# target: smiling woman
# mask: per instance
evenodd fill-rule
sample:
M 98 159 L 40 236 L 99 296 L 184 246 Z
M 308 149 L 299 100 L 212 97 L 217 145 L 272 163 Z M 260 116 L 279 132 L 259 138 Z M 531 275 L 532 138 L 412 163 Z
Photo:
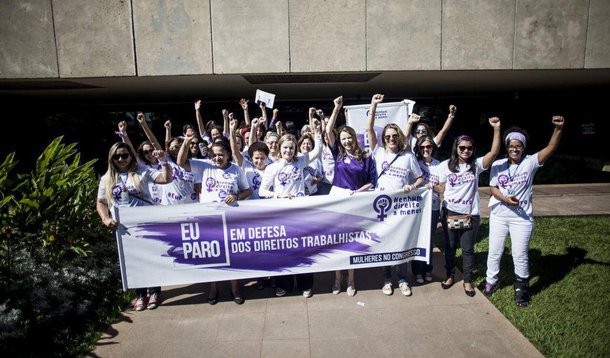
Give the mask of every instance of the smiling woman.
M 110 149 L 108 155 L 108 169 L 100 181 L 97 198 L 96 209 L 105 226 L 116 230 L 120 224 L 109 214 L 110 208 L 122 206 L 142 206 L 153 205 L 149 184 L 166 184 L 172 182 L 172 176 L 170 167 L 165 160 L 165 153 L 161 151 L 155 151 L 151 154 L 158 160 L 162 168 L 161 172 L 145 166 L 139 165 L 130 145 L 126 143 L 120 142 L 114 144 Z M 160 302 L 161 287 L 152 287 L 147 289 L 143 288 L 136 289 L 136 301 L 134 307 L 137 311 L 156 308 Z
M 377 138 L 374 129 L 375 115 L 377 106 L 383 99 L 383 95 L 377 94 L 371 98 L 371 107 L 369 111 L 367 132 L 370 146 L 375 160 L 378 175 L 376 189 L 381 191 L 388 190 L 401 190 L 408 192 L 420 186 L 423 182 L 422 172 L 413 153 L 407 150 L 407 139 L 400 128 L 394 123 L 387 124 L 383 129 L 381 137 L 382 146 L 377 146 Z M 406 263 L 394 266 L 397 273 L 398 285 L 403 296 L 411 296 L 412 291 L 408 284 L 406 277 Z M 382 288 L 383 295 L 393 295 L 392 282 L 392 267 L 386 266 L 383 271 L 384 284 Z
M 500 118 L 493 117 L 488 119 L 494 133 L 492 147 L 490 151 L 482 157 L 476 158 L 474 150 L 474 141 L 471 137 L 464 135 L 457 137 L 452 146 L 451 159 L 441 163 L 439 178 L 440 192 L 444 191 L 443 214 L 443 228 L 445 232 L 445 254 L 446 280 L 441 283 L 442 288 L 447 289 L 454 285 L 455 257 L 458 244 L 462 247 L 464 289 L 467 296 L 471 297 L 475 296 L 472 273 L 474 266 L 474 243 L 478 230 L 480 218 L 479 209 L 478 180 L 479 176 L 483 171 L 487 170 L 499 152 L 500 146 Z M 461 224 L 450 228 L 448 224 L 448 220 L 455 221 Z
M 547 146 L 534 155 L 525 155 L 524 151 L 527 144 L 528 133 L 517 127 L 510 128 L 505 135 L 505 143 L 507 151 L 507 158 L 496 161 L 492 164 L 490 186 L 491 195 L 490 204 L 492 210 L 490 215 L 489 252 L 487 263 L 487 278 L 484 292 L 489 295 L 496 291 L 501 258 L 504 247 L 504 242 L 509 231 L 511 236 L 512 253 L 514 262 L 515 286 L 515 303 L 519 306 L 527 306 L 529 302 L 528 286 L 529 276 L 529 244 L 534 225 L 532 202 L 532 186 L 535 173 L 551 156 L 558 146 L 564 125 L 564 118 L 560 116 L 552 116 L 552 122 L 554 129 L 551 138 Z

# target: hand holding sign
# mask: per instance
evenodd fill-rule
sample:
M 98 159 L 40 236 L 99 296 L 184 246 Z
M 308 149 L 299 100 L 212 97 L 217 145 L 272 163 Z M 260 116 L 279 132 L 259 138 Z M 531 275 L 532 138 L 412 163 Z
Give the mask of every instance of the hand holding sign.
M 265 107 L 268 108 L 273 108 L 273 106 L 275 98 L 275 94 L 270 93 L 260 90 L 257 89 L 256 93 L 255 102 L 259 104 L 260 107 L 262 101 L 263 104 L 264 102 Z

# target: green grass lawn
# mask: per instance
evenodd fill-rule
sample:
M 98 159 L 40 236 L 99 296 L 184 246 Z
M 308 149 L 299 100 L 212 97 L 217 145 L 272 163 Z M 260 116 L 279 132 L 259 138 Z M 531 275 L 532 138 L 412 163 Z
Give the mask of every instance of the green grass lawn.
M 528 308 L 518 308 L 513 301 L 513 289 L 514 275 L 509 238 L 507 241 L 501 265 L 500 289 L 494 293 L 490 300 L 546 357 L 610 357 L 610 217 L 571 217 L 569 218 L 535 218 L 535 228 L 529 250 L 530 266 L 530 290 L 532 299 Z M 488 243 L 488 220 L 482 220 L 477 244 L 475 248 L 476 262 L 475 275 L 478 288 L 484 289 Z

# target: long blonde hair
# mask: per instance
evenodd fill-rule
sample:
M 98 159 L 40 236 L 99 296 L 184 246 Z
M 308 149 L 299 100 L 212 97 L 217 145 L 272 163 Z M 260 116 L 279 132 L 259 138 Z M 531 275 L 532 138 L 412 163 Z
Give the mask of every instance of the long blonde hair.
M 105 184 L 105 196 L 108 206 L 112 206 L 112 190 L 113 188 L 119 180 L 119 171 L 116 167 L 112 158 L 116 153 L 119 148 L 126 148 L 130 155 L 130 161 L 128 169 L 128 177 L 140 193 L 142 190 L 140 181 L 140 177 L 137 172 L 138 164 L 134 153 L 130 146 L 125 143 L 117 142 L 110 148 L 108 156 L 108 168 L 102 179 Z

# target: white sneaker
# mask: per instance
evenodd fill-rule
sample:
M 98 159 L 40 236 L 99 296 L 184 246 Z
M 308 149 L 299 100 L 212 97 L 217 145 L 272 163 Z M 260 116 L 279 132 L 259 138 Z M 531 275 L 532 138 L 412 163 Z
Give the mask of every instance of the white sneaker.
M 341 280 L 336 279 L 332 287 L 332 293 L 336 295 L 338 295 L 341 291 Z
M 393 294 L 392 283 L 387 283 L 383 286 L 382 290 L 383 294 L 388 295 L 388 296 Z
M 277 287 L 276 290 L 275 294 L 277 297 L 281 297 L 287 294 L 287 291 L 279 287 Z
M 401 293 L 405 296 L 410 296 L 412 295 L 412 291 L 407 282 L 401 282 L 399 286 Z
M 150 295 L 149 300 L 147 305 L 147 309 L 152 310 L 157 308 L 160 302 L 160 296 L 158 293 L 154 293 Z
M 146 307 L 146 301 L 145 297 L 138 297 L 134 305 L 134 309 L 137 311 L 143 311 Z
M 346 291 L 348 296 L 352 297 L 355 296 L 357 291 L 356 290 L 355 286 L 351 285 L 349 285 Z
M 302 294 L 304 298 L 310 298 L 312 295 L 312 289 L 307 289 L 309 290 L 304 290 Z

